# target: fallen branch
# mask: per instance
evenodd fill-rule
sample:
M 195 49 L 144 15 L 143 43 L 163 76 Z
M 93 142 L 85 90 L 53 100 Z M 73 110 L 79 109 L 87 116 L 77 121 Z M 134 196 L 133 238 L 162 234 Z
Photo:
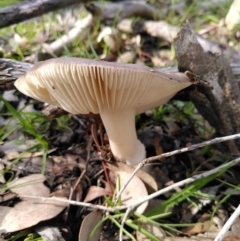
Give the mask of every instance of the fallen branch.
M 38 0 L 34 0 L 36 1 L 31 1 L 23 2 L 19 4 L 15 5 L 13 5 L 3 8 L 0 9 L 0 28 L 2 28 L 13 24 L 18 23 L 31 18 L 39 16 L 45 13 L 46 13 L 75 4 L 84 3 L 88 2 L 90 0 Z

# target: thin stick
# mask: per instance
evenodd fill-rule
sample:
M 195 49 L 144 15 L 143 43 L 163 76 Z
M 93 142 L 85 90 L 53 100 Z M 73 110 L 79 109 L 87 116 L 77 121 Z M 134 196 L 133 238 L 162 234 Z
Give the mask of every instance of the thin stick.
M 127 218 L 132 210 L 132 209 L 130 206 L 126 211 L 121 223 L 121 227 L 122 227 L 119 231 L 119 241 L 123 241 L 123 230 L 125 222 L 126 222 Z
M 240 214 L 240 204 L 237 208 L 225 224 L 220 231 L 214 240 L 215 241 L 222 241 L 225 235 L 230 228 L 234 222 L 239 216 Z
M 69 46 L 76 38 L 79 42 L 83 42 L 84 38 L 86 38 L 89 30 L 93 21 L 93 16 L 90 14 L 89 14 L 83 19 L 79 20 L 75 23 L 75 27 L 68 31 L 68 33 L 60 37 L 60 38 L 49 44 L 43 44 L 43 52 L 47 52 L 48 53 L 57 55 L 58 54 L 63 50 L 65 46 Z
M 139 170 L 146 164 L 151 162 L 155 160 L 159 160 L 164 157 L 168 157 L 171 156 L 185 152 L 191 151 L 195 149 L 200 148 L 205 146 L 214 144 L 235 139 L 240 138 L 240 134 L 234 134 L 236 135 L 231 135 L 223 137 L 219 137 L 211 140 L 205 141 L 201 143 L 195 144 L 188 147 L 183 148 L 169 152 L 156 156 L 145 159 L 139 163 L 135 170 L 134 171 L 131 175 L 127 182 L 123 185 L 117 195 L 116 194 L 115 203 L 116 203 L 129 183 L 138 171 Z
M 44 201 L 47 200 L 54 200 L 66 203 L 73 205 L 87 207 L 92 209 L 96 209 L 110 212 L 114 212 L 124 210 L 129 208 L 132 210 L 141 204 L 152 199 L 165 193 L 175 189 L 175 188 L 180 187 L 184 185 L 189 184 L 195 181 L 209 176 L 218 172 L 227 167 L 233 166 L 239 163 L 240 163 L 240 157 L 236 159 L 220 166 L 204 173 L 196 175 L 192 177 L 176 183 L 168 187 L 162 189 L 138 201 L 132 204 L 125 206 L 110 207 L 106 207 L 102 205 L 97 205 L 89 203 L 73 201 L 71 200 L 66 200 L 61 198 L 53 197 L 49 198 L 43 197 L 33 196 L 23 195 L 19 195 L 20 198 L 26 198 L 39 199 Z
M 123 210 L 127 208 L 127 207 L 122 208 L 121 206 L 120 209 L 116 208 L 118 209 L 106 207 L 102 205 L 95 204 L 83 202 L 80 202 L 71 200 L 67 200 L 62 198 L 54 197 L 43 197 L 37 196 L 23 195 L 19 195 L 20 198 L 22 198 L 37 199 L 43 201 L 53 200 L 69 204 L 77 206 L 80 206 L 90 208 L 94 210 L 95 209 L 104 211 L 113 212 L 120 210 Z
M 195 181 L 200 179 L 205 178 L 220 171 L 225 168 L 228 167 L 235 165 L 238 163 L 240 163 L 240 157 L 232 161 L 222 165 L 209 171 L 205 172 L 204 173 L 195 175 L 190 178 L 188 178 L 179 182 L 175 183 L 168 187 L 166 187 L 136 202 L 128 206 L 131 207 L 133 209 L 143 203 L 159 196 L 163 194 L 173 190 L 179 187 L 183 186 L 187 184 L 193 183 Z

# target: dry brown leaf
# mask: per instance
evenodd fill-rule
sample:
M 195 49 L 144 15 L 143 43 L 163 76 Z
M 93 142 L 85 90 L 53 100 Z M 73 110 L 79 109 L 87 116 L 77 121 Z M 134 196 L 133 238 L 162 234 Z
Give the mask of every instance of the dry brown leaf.
M 193 235 L 201 233 L 204 233 L 210 231 L 210 227 L 214 224 L 213 223 L 211 220 L 211 216 L 208 214 L 203 214 L 198 220 L 198 221 L 194 226 L 190 227 L 188 227 L 182 230 L 182 234 L 183 233 L 186 235 Z
M 182 230 L 182 233 L 186 235 L 192 235 L 196 234 L 203 233 L 209 230 L 209 228 L 212 222 L 209 220 L 207 221 L 205 221 L 201 223 L 197 223 L 193 226 Z
M 111 193 L 105 189 L 97 186 L 91 186 L 89 189 L 87 194 L 84 200 L 84 202 L 89 202 L 95 199 L 96 198 L 101 197 L 105 195 L 110 195 Z
M 148 193 L 146 188 L 141 179 L 136 176 L 134 176 L 125 189 L 122 194 L 121 197 L 122 204 L 127 205 L 129 205 L 134 203 L 148 196 Z M 128 181 L 131 175 L 132 174 L 122 171 L 117 171 L 116 174 L 117 174 L 119 178 L 119 182 L 118 179 L 116 182 L 117 186 L 117 190 L 120 190 L 120 187 L 121 187 Z M 148 205 L 148 202 L 145 202 L 136 208 L 136 212 L 140 213 L 140 214 L 144 213 L 144 212 Z M 120 184 L 120 186 L 119 186 L 118 184 Z
M 6 151 L 5 153 L 4 160 L 8 160 L 9 161 L 18 157 L 19 157 L 20 153 L 19 152 L 15 150 L 10 150 L 12 151 Z
M 12 208 L 10 207 L 5 206 L 1 206 L 0 217 L 0 223 L 3 221 L 5 217 L 8 213 L 9 212 L 10 212 Z
M 67 203 L 59 202 L 61 201 L 52 200 L 40 201 L 42 200 L 37 201 L 29 200 L 27 201 L 23 201 L 17 204 L 8 212 L 0 226 L 0 233 L 9 232 L 13 232 L 28 228 L 33 226 L 42 221 L 50 219 L 58 215 L 67 205 Z
M 61 233 L 58 228 L 54 227 L 36 227 L 34 230 L 41 236 L 43 240 L 55 241 L 59 241 L 64 240 Z
M 142 180 L 146 187 L 149 194 L 150 194 L 157 191 L 158 190 L 158 186 L 156 182 L 152 176 L 146 172 L 142 170 L 139 170 L 136 174 L 136 176 Z M 135 169 L 135 168 L 130 166 L 126 164 L 121 162 L 118 162 L 113 165 L 108 164 L 113 170 L 118 171 L 124 171 L 131 174 Z
M 231 235 L 237 237 L 239 237 L 240 239 L 240 219 L 238 218 L 233 224 L 231 228 Z
M 156 155 L 160 155 L 164 153 L 164 152 L 161 145 L 160 146 L 160 141 L 159 137 L 155 136 L 154 139 L 154 143 Z M 161 162 L 162 161 L 166 158 L 161 158 Z
M 139 222 L 138 225 L 140 227 L 146 230 L 152 234 L 157 238 L 160 240 L 164 240 L 165 236 L 166 237 L 165 233 L 162 228 L 158 226 L 151 223 L 143 223 Z M 148 238 L 143 234 L 139 231 L 136 232 L 137 240 L 140 241 L 147 241 L 150 239 Z
M 92 231 L 101 220 L 102 218 L 102 213 L 98 210 L 94 210 L 96 211 L 93 211 L 85 217 L 82 223 L 79 233 L 79 241 L 97 241 L 99 240 L 102 227 L 102 225 L 99 227 L 97 229 L 94 233 L 92 237 L 89 238 L 90 235 Z
M 228 237 L 224 237 L 223 241 L 239 241 L 239 237 L 229 236 Z
M 232 225 L 231 230 L 227 232 L 223 240 L 224 241 L 231 241 L 240 240 L 240 219 L 238 218 Z
M 47 179 L 41 174 L 34 174 L 27 176 L 11 182 L 7 185 L 9 189 L 13 192 L 18 194 L 19 195 L 25 195 L 38 196 L 45 197 L 49 196 L 50 192 L 49 188 L 44 185 L 43 182 Z

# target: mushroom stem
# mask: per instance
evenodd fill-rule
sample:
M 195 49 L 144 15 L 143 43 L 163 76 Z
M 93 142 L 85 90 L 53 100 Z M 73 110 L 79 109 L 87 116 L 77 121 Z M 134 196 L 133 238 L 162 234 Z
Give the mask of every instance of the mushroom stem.
M 137 138 L 135 126 L 135 110 L 131 109 L 114 110 L 110 110 L 104 109 L 103 111 L 99 111 L 104 125 L 107 132 L 112 153 L 116 160 L 120 161 L 124 161 L 128 164 L 133 166 L 137 165 L 140 161 L 144 159 L 146 155 L 145 147 Z

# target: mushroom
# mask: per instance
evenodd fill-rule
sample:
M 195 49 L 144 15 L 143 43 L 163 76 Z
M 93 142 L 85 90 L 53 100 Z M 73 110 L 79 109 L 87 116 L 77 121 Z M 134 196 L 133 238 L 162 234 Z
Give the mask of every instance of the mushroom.
M 99 113 L 101 117 L 107 133 L 112 153 L 116 160 L 120 161 L 124 161 L 133 166 L 137 164 L 144 159 L 146 154 L 144 145 L 138 140 L 135 127 L 135 115 L 165 103 L 175 95 L 179 91 L 191 85 L 191 82 L 185 74 L 160 72 L 147 67 L 134 64 L 123 64 L 79 58 L 67 57 L 46 60 L 38 63 L 23 76 L 16 80 L 15 85 L 19 91 L 33 98 L 59 107 L 73 114 L 87 114 L 91 112 L 95 114 Z

